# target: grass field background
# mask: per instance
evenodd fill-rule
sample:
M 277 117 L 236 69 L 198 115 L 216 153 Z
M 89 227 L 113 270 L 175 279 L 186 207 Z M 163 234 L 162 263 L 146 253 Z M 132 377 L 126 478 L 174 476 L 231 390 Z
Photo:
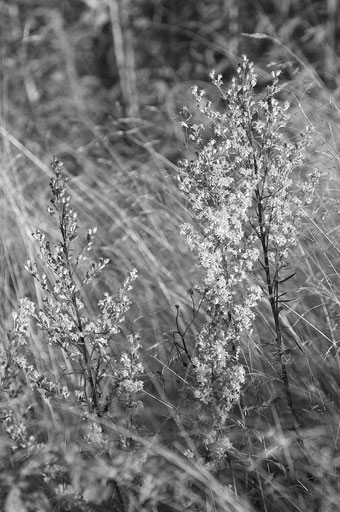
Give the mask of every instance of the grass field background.
M 62 159 L 69 179 L 70 194 L 84 234 L 89 227 L 99 227 L 92 258 L 110 257 L 110 263 L 84 300 L 90 313 L 98 313 L 97 305 L 104 292 L 113 292 L 133 265 L 138 271 L 123 332 L 140 331 L 146 370 L 143 425 L 139 441 L 145 449 L 153 435 L 156 446 L 144 469 L 150 480 L 143 479 L 144 501 L 129 494 L 134 472 L 135 460 L 118 454 L 116 463 L 98 458 L 90 472 L 76 452 L 68 464 L 73 488 L 88 486 L 87 499 L 55 505 L 37 464 L 30 466 L 27 457 L 6 456 L 1 472 L 0 502 L 6 512 L 52 510 L 205 510 L 321 511 L 338 511 L 340 496 L 339 474 L 340 386 L 339 333 L 340 275 L 339 127 L 340 11 L 336 1 L 288 0 L 281 2 L 270 0 L 158 1 L 154 0 L 0 1 L 1 87 L 0 116 L 0 204 L 1 214 L 0 251 L 0 328 L 3 341 L 12 324 L 11 313 L 25 295 L 41 307 L 42 292 L 24 267 L 27 258 L 36 259 L 37 248 L 30 234 L 38 228 L 54 236 L 46 211 L 53 154 Z M 191 305 L 187 290 L 200 281 L 203 272 L 179 231 L 181 224 L 192 221 L 192 213 L 177 185 L 178 159 L 196 156 L 179 125 L 181 106 L 196 110 L 190 89 L 194 84 L 204 88 L 212 101 L 218 103 L 218 95 L 208 79 L 211 68 L 222 74 L 228 86 L 243 53 L 255 62 L 259 94 L 269 82 L 271 70 L 282 69 L 283 95 L 291 104 L 287 138 L 309 125 L 315 128 L 306 165 L 294 179 L 298 181 L 315 168 L 322 172 L 315 198 L 301 227 L 299 242 L 290 255 L 295 277 L 286 285 L 293 300 L 284 311 L 284 323 L 294 397 L 302 416 L 299 435 L 286 424 L 284 417 L 275 416 L 271 404 L 282 400 L 270 373 L 271 356 L 259 347 L 272 336 L 269 306 L 263 303 L 257 312 L 253 337 L 243 342 L 242 357 L 252 381 L 243 391 L 243 406 L 250 412 L 246 421 L 236 406 L 230 440 L 240 447 L 243 434 L 253 449 L 241 451 L 229 469 L 214 473 L 183 458 L 178 438 L 196 434 L 170 411 L 180 402 L 178 383 L 181 371 L 173 357 L 173 333 L 176 329 L 177 304 L 183 326 L 192 320 Z M 109 472 L 113 480 L 125 472 L 130 505 L 101 500 L 104 475 Z M 32 337 L 32 353 L 58 375 L 60 360 L 37 332 Z M 61 447 L 60 436 L 68 411 L 57 418 L 49 443 L 56 451 Z M 191 344 L 205 316 L 203 311 L 188 334 Z M 47 413 L 36 424 L 52 421 Z M 7 454 L 5 440 L 1 449 Z

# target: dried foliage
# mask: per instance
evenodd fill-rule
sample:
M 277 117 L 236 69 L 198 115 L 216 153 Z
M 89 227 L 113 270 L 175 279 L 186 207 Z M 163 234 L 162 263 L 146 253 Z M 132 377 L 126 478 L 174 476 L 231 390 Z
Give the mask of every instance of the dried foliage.
M 0 373 L 0 508 L 6 512 L 29 511 L 200 511 L 336 512 L 340 498 L 338 429 L 340 415 L 339 388 L 339 210 L 338 188 L 339 146 L 336 135 L 339 122 L 338 40 L 339 22 L 337 2 L 259 0 L 173 1 L 146 0 L 2 1 L 0 22 L 1 66 L 0 136 L 1 140 L 0 212 L 3 220 L 0 241 L 1 328 Z M 48 167 L 51 154 L 59 154 Z

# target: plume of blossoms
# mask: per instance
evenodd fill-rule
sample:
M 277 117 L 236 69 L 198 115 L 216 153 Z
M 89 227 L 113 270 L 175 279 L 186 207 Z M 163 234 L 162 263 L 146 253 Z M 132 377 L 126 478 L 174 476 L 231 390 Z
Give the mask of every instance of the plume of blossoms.
M 213 109 L 210 101 L 205 99 L 205 92 L 194 87 L 192 91 L 198 110 L 205 120 L 201 125 L 193 123 L 191 114 L 185 106 L 182 110 L 182 126 L 191 142 L 196 146 L 196 159 L 180 161 L 179 186 L 191 204 L 198 228 L 186 223 L 181 228 L 191 249 L 197 253 L 200 263 L 205 270 L 203 285 L 197 288 L 206 304 L 211 320 L 206 323 L 196 341 L 195 353 L 192 359 L 192 370 L 195 382 L 193 393 L 200 402 L 213 410 L 210 416 L 211 431 L 205 442 L 210 450 L 221 457 L 221 433 L 231 409 L 240 396 L 240 391 L 244 378 L 244 371 L 238 360 L 238 348 L 241 334 L 251 332 L 255 314 L 254 309 L 264 294 L 271 303 L 277 336 L 276 341 L 279 357 L 282 362 L 279 316 L 281 295 L 279 285 L 291 277 L 285 274 L 287 267 L 288 249 L 296 243 L 296 223 L 302 214 L 302 206 L 310 200 L 318 175 L 316 171 L 302 188 L 302 198 L 292 193 L 292 172 L 303 164 L 309 137 L 308 131 L 290 143 L 283 134 L 288 121 L 288 102 L 279 102 L 276 96 L 280 92 L 279 73 L 272 73 L 272 81 L 261 100 L 253 95 L 257 80 L 252 63 L 244 56 L 229 90 L 224 90 L 221 74 L 216 77 L 214 70 L 210 75 L 213 83 L 219 91 L 223 107 L 221 112 Z M 213 129 L 213 137 L 204 142 L 205 128 Z M 286 376 L 282 366 L 283 381 Z
M 108 456 L 117 453 L 117 449 L 130 449 L 132 455 L 133 441 L 129 438 L 115 435 L 105 427 L 111 422 L 118 422 L 131 432 L 136 428 L 136 414 L 141 411 L 143 405 L 140 399 L 143 388 L 142 376 L 144 369 L 139 357 L 141 345 L 139 334 L 129 334 L 123 347 L 120 334 L 121 325 L 130 306 L 129 292 L 136 277 L 136 270 L 132 269 L 116 294 L 106 293 L 98 305 L 99 312 L 91 318 L 87 313 L 83 299 L 85 290 L 107 265 L 110 260 L 104 259 L 88 264 L 88 257 L 94 242 L 96 228 L 89 229 L 84 243 L 79 242 L 77 215 L 71 206 L 62 162 L 55 158 L 52 165 L 54 176 L 51 181 L 52 197 L 48 212 L 58 230 L 59 236 L 54 240 L 38 229 L 32 234 L 39 247 L 39 264 L 27 261 L 26 268 L 42 288 L 42 302 L 40 310 L 27 298 L 22 300 L 18 309 L 13 315 L 13 326 L 8 335 L 8 344 L 0 353 L 0 396 L 1 404 L 0 430 L 10 439 L 13 450 L 23 450 L 34 457 L 53 487 L 57 482 L 58 478 L 39 455 L 48 453 L 48 460 L 54 451 L 53 444 L 41 443 L 38 429 L 32 429 L 31 414 L 41 413 L 41 419 L 51 410 L 55 421 L 60 404 L 61 411 L 59 428 L 63 426 L 64 411 L 74 412 L 81 421 L 79 428 L 82 433 L 77 442 L 76 450 L 81 460 L 83 453 Z M 31 326 L 32 320 L 36 328 L 51 347 L 58 361 L 67 360 L 67 371 L 62 370 L 57 378 L 43 362 L 43 357 L 37 359 L 32 351 Z M 59 450 L 52 456 L 60 461 L 61 474 L 70 479 L 69 468 L 65 463 L 63 450 Z M 114 484 L 113 501 L 120 499 L 122 477 Z M 55 437 L 59 436 L 58 423 L 53 422 L 56 428 Z M 75 445 L 70 442 L 66 448 L 74 451 Z
M 40 284 L 44 293 L 41 309 L 37 312 L 32 304 L 28 306 L 37 323 L 37 327 L 45 333 L 48 343 L 61 350 L 74 368 L 74 380 L 71 386 L 79 403 L 92 414 L 99 416 L 109 413 L 113 401 L 118 400 L 133 416 L 142 406 L 139 398 L 143 385 L 140 377 L 143 372 L 143 366 L 139 359 L 140 340 L 138 335 L 132 334 L 128 337 L 127 349 L 122 351 L 118 358 L 119 350 L 114 341 L 131 303 L 128 294 L 136 277 L 136 269 L 131 271 L 120 288 L 117 296 L 106 293 L 98 305 L 100 312 L 95 319 L 90 319 L 86 313 L 82 295 L 83 289 L 97 277 L 110 260 L 101 258 L 97 263 L 87 264 L 88 254 L 93 246 L 96 228 L 89 229 L 81 251 L 75 245 L 78 235 L 77 215 L 70 205 L 70 197 L 67 192 L 67 179 L 63 170 L 63 163 L 55 157 L 52 167 L 55 174 L 50 183 L 53 197 L 47 212 L 57 225 L 60 236 L 59 240 L 52 241 L 38 229 L 32 234 L 39 246 L 39 257 L 43 271 L 39 271 L 37 264 L 29 260 L 25 267 Z

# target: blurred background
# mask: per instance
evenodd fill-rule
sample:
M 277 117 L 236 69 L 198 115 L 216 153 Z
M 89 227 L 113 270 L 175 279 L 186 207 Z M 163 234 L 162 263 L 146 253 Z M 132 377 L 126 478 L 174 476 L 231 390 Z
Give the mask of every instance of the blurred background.
M 217 103 L 219 95 L 209 83 L 209 71 L 213 68 L 223 75 L 226 86 L 234 74 L 241 55 L 245 54 L 255 62 L 259 90 L 269 82 L 271 70 L 281 69 L 287 98 L 291 103 L 291 130 L 296 132 L 312 122 L 316 127 L 316 137 L 310 157 L 311 168 L 321 165 L 326 175 L 321 183 L 313 217 L 328 227 L 321 230 L 334 242 L 337 232 L 339 207 L 336 190 L 338 178 L 338 118 L 340 34 L 339 3 L 334 0 L 0 0 L 0 88 L 0 203 L 1 219 L 0 244 L 1 330 L 6 331 L 10 324 L 10 312 L 17 307 L 17 299 L 25 295 L 40 301 L 39 291 L 23 266 L 28 257 L 35 258 L 37 250 L 30 233 L 38 227 L 53 233 L 46 214 L 51 173 L 50 163 L 54 154 L 63 159 L 70 178 L 71 192 L 83 229 L 98 225 L 97 246 L 93 255 L 109 257 L 111 261 L 106 273 L 88 298 L 88 308 L 94 308 L 103 291 L 113 291 L 132 265 L 137 267 L 139 275 L 132 297 L 134 304 L 130 320 L 143 330 L 144 343 L 161 351 L 166 348 L 175 325 L 176 303 L 184 316 L 191 311 L 186 291 L 199 280 L 200 271 L 179 232 L 181 223 L 190 220 L 190 213 L 176 185 L 177 162 L 190 152 L 178 123 L 180 107 L 195 108 L 189 89 L 195 84 L 206 89 L 209 97 Z M 320 254 L 309 253 L 307 242 L 295 261 L 309 261 L 309 276 L 301 275 L 301 283 L 313 278 L 320 289 Z M 314 309 L 311 290 L 315 284 L 310 281 L 307 303 Z M 333 250 L 338 261 L 338 251 L 323 241 L 323 251 Z M 309 236 L 314 244 L 320 230 L 320 226 Z M 325 335 L 333 327 L 325 322 Z

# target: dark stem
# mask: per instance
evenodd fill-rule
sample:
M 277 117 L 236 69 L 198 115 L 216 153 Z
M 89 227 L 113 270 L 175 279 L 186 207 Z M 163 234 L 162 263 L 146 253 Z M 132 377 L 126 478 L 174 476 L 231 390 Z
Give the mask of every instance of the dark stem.
M 265 279 L 268 291 L 268 295 L 274 322 L 275 336 L 275 341 L 277 348 L 277 353 L 280 361 L 281 371 L 281 379 L 284 385 L 287 402 L 290 409 L 295 419 L 292 396 L 290 388 L 286 364 L 284 360 L 284 356 L 282 348 L 282 334 L 281 323 L 279 317 L 280 313 L 279 298 L 279 270 L 276 271 L 273 278 L 271 275 L 270 263 L 268 254 L 269 234 L 269 230 L 264 224 L 264 208 L 261 194 L 259 188 L 257 187 L 255 194 L 257 205 L 257 213 L 259 225 L 257 233 L 260 239 L 261 243 L 264 262 L 263 266 L 265 273 Z M 255 158 L 255 167 L 257 167 L 256 162 Z
M 97 395 L 97 389 L 94 378 L 92 374 L 91 359 L 89 356 L 85 341 L 85 338 L 83 334 L 83 326 L 77 303 L 77 292 L 71 292 L 71 301 L 75 311 L 77 328 L 80 335 L 78 348 L 84 359 L 86 370 L 85 378 L 89 383 L 91 399 L 91 406 L 97 414 L 100 413 Z M 69 277 L 72 282 L 74 282 L 72 270 L 70 263 L 69 244 L 70 243 L 67 234 L 67 222 L 65 219 L 65 207 L 64 204 L 60 214 L 60 229 L 62 237 L 62 247 L 65 259 L 65 265 L 68 271 Z

